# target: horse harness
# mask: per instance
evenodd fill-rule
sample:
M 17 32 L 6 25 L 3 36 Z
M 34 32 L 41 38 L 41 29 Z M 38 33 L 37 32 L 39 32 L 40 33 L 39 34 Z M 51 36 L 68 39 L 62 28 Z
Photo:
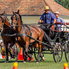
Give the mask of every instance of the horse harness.
M 30 39 L 29 42 L 31 39 L 31 37 L 30 37 L 29 36 L 33 36 L 32 35 L 31 30 L 26 24 L 22 24 L 22 29 L 24 26 L 24 29 L 26 33 L 27 34 L 24 34 L 16 33 L 17 36 L 23 36 L 21 35 L 26 36 L 28 37 L 30 38 Z M 27 32 L 26 27 L 29 29 L 30 33 L 30 35 L 28 36 L 28 35 Z M 21 28 L 20 32 L 22 30 Z

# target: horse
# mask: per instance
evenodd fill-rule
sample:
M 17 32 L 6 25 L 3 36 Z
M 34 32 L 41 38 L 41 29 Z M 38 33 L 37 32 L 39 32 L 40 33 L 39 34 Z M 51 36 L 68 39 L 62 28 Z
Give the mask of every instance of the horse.
M 41 55 L 41 48 L 42 46 L 41 46 L 42 43 L 41 43 L 43 39 L 44 36 L 44 31 L 40 28 L 39 27 L 31 26 L 29 28 L 25 25 L 22 22 L 21 15 L 19 14 L 19 10 L 16 12 L 13 11 L 13 15 L 12 15 L 11 20 L 12 20 L 12 23 L 11 24 L 16 32 L 17 36 L 16 36 L 15 41 L 16 41 L 15 43 L 18 43 L 20 47 L 21 46 L 23 49 L 24 50 L 24 56 L 25 58 L 24 58 L 24 62 L 26 62 L 27 59 L 26 58 L 27 58 L 27 56 L 31 58 L 31 55 L 28 54 L 28 48 L 29 48 L 29 44 L 31 44 L 34 45 L 34 47 L 38 47 L 39 50 L 39 52 L 38 52 L 38 58 L 41 56 L 43 60 L 44 59 L 44 57 L 42 57 L 42 55 Z M 34 39 L 38 39 L 40 42 L 38 42 L 35 40 Z M 25 34 L 25 35 L 18 35 L 18 34 Z M 38 63 L 39 59 L 36 60 L 37 63 Z M 28 36 L 31 36 L 31 37 L 28 37 Z M 34 38 L 33 40 L 32 38 Z M 34 44 L 36 42 L 36 44 Z M 26 35 L 28 35 L 26 36 Z M 33 37 L 31 38 L 31 37 Z
M 12 58 L 13 56 L 10 51 L 10 46 L 12 49 L 12 47 L 15 43 L 15 36 L 8 36 L 9 33 L 9 35 L 14 34 L 15 34 L 15 33 L 14 29 L 10 27 L 10 23 L 9 23 L 7 18 L 3 15 L 5 15 L 5 13 L 4 11 L 1 15 L 0 13 L 0 25 L 1 35 L 4 45 L 6 49 L 6 59 L 5 63 L 9 62 L 8 61 L 8 51 L 10 54 Z M 6 33 L 7 35 L 5 35 Z M 8 50 L 8 48 L 9 48 L 9 49 Z

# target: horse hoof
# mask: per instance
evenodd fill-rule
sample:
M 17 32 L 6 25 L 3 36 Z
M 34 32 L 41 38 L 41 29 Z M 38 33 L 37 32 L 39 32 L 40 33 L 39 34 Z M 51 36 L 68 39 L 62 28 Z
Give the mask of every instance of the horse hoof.
M 25 63 L 26 63 L 26 61 L 22 62 Z
M 8 63 L 8 61 L 3 62 L 6 63 Z
M 43 62 L 45 59 L 43 56 L 42 58 Z
M 38 63 L 40 62 L 35 62 Z
M 39 60 L 36 60 L 36 63 L 39 63 Z

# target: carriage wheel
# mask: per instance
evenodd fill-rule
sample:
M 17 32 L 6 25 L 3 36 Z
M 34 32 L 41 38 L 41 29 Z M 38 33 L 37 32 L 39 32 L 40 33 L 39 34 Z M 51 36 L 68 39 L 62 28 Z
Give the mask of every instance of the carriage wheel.
M 67 62 L 69 62 L 69 39 L 67 42 L 66 40 L 65 49 L 65 57 Z
M 34 48 L 34 56 L 37 61 L 38 59 L 38 53 L 39 49 L 38 48 Z M 41 55 L 39 58 L 39 61 L 42 61 Z M 43 58 L 44 56 L 43 52 L 42 54 L 41 54 Z
M 54 60 L 56 63 L 61 62 L 63 55 L 63 50 L 61 46 L 61 44 L 57 43 L 59 44 L 55 44 L 53 55 Z

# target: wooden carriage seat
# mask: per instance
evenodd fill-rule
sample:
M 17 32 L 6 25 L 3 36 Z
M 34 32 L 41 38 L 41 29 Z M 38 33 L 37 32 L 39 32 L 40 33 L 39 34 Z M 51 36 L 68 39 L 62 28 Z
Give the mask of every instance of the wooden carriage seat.
M 55 26 L 54 25 L 59 24 L 63 24 L 61 22 L 57 22 L 53 25 L 52 25 L 51 30 L 52 31 L 56 31 L 55 28 Z
M 51 31 L 58 32 L 63 32 L 61 31 L 55 30 L 55 26 L 53 25 L 52 24 Z M 63 24 L 61 22 L 57 22 L 54 24 Z M 68 22 L 67 22 L 66 23 L 68 26 L 69 24 Z M 69 32 L 69 31 L 63 31 L 65 32 Z

